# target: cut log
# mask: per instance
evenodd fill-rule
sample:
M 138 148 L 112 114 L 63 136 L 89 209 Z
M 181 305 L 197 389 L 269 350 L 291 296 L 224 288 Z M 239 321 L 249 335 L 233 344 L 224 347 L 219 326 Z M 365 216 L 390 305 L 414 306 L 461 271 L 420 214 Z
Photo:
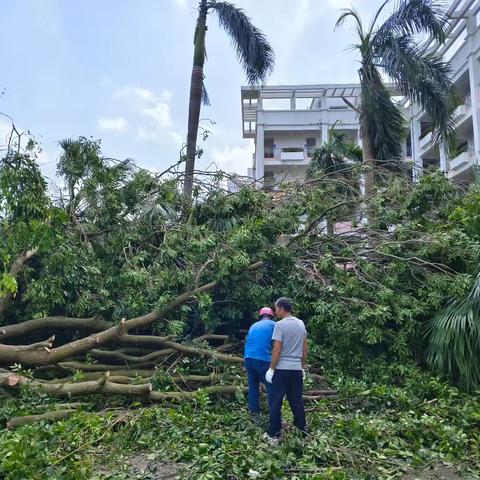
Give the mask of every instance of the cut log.
M 16 386 L 21 380 L 21 376 L 13 372 L 7 371 L 2 369 L 0 372 L 0 384 L 1 386 L 12 387 Z
M 42 421 L 56 421 L 65 419 L 76 413 L 76 410 L 72 409 L 68 410 L 60 410 L 48 412 L 42 414 L 34 415 L 29 415 L 17 417 L 13 417 L 7 421 L 6 427 L 10 429 L 17 428 L 25 425 L 34 423 Z

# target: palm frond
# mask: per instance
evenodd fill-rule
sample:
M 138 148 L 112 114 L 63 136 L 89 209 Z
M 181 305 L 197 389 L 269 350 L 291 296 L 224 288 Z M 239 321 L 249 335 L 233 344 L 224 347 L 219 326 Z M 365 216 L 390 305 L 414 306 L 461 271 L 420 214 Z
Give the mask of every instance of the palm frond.
M 425 33 L 430 35 L 438 42 L 444 42 L 448 33 L 449 23 L 446 13 L 445 2 L 436 0 L 401 0 L 394 12 L 383 24 L 377 32 L 375 36 L 380 43 L 385 35 L 414 35 L 420 33 Z
M 209 106 L 211 105 L 209 96 L 205 86 L 205 83 L 203 83 L 202 86 L 202 102 L 204 106 Z
M 324 143 L 314 151 L 313 156 L 308 168 L 307 177 L 312 178 L 317 172 L 321 171 L 327 174 L 344 171 L 350 161 L 358 163 L 362 161 L 362 149 L 356 143 L 349 141 L 345 133 L 332 130 L 330 132 L 330 136 L 328 141 Z
M 434 370 L 449 377 L 458 382 L 460 386 L 469 391 L 475 391 L 480 385 L 480 275 L 477 275 L 470 293 L 464 298 L 453 301 L 447 307 L 431 320 L 427 326 L 427 333 L 429 337 L 429 348 L 427 360 Z
M 243 10 L 228 2 L 222 1 L 213 1 L 208 6 L 217 13 L 220 25 L 227 33 L 230 37 L 234 46 L 239 60 L 246 74 L 247 79 L 250 84 L 255 84 L 264 82 L 273 69 L 275 58 L 273 50 L 264 34 L 258 28 L 254 26 L 249 18 Z
M 379 65 L 393 80 L 401 92 L 413 102 L 418 103 L 430 117 L 436 128 L 436 135 L 440 141 L 448 150 L 454 138 L 454 126 L 455 120 L 452 116 L 456 103 L 453 85 L 451 79 L 451 68 L 449 63 L 444 61 L 442 57 L 429 50 L 425 46 L 414 43 L 410 36 L 389 34 L 385 36 L 376 53 L 381 60 Z
M 372 20 L 369 30 L 369 34 L 370 36 L 373 32 L 378 19 L 383 11 L 385 7 L 390 1 L 391 0 L 385 0 L 384 2 L 378 9 Z
M 335 29 L 343 25 L 345 21 L 348 17 L 352 17 L 355 21 L 357 32 L 359 36 L 363 41 L 364 37 L 365 37 L 363 28 L 363 24 L 359 14 L 356 10 L 349 8 L 341 9 L 342 13 L 335 24 Z
M 402 145 L 407 133 L 407 124 L 403 114 L 393 100 L 390 92 L 384 84 L 378 71 L 373 65 L 362 67 L 361 74 L 361 114 L 362 134 L 370 139 L 374 157 L 379 160 L 399 160 L 402 156 Z

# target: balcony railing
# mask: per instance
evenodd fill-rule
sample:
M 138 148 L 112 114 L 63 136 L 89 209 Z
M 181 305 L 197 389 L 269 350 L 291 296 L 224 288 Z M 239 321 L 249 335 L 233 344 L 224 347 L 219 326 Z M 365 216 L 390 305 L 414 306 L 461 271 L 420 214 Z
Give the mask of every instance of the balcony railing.
M 303 161 L 305 158 L 305 153 L 304 149 L 293 150 L 287 149 L 282 149 L 280 155 L 281 160 L 285 162 L 294 161 L 294 162 Z

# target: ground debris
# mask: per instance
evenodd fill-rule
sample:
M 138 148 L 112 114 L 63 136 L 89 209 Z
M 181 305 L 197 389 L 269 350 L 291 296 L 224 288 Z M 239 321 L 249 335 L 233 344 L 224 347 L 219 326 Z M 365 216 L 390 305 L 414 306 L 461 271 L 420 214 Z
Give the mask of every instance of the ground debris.
M 470 473 L 461 473 L 457 467 L 443 464 L 439 464 L 429 468 L 421 470 L 417 469 L 407 471 L 401 478 L 401 480 L 476 480 L 480 479 L 479 475 L 474 475 Z
M 131 468 L 133 474 L 149 474 L 149 479 L 154 480 L 171 480 L 175 479 L 179 471 L 180 466 L 175 463 L 164 462 L 157 459 L 153 455 L 143 454 L 137 454 L 128 458 L 127 462 Z

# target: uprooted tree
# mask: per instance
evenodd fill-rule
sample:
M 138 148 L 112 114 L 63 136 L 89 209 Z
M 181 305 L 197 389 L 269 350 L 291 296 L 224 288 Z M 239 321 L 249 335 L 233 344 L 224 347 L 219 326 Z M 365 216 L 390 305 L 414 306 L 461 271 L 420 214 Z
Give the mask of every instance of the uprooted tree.
M 103 159 L 98 142 L 82 139 L 66 143 L 58 171 L 63 186 L 50 193 L 35 161 L 35 144 L 25 151 L 8 151 L 2 160 L 0 178 L 0 254 L 4 272 L 0 282 L 0 381 L 4 389 L 26 385 L 60 397 L 94 394 L 135 396 L 145 401 L 172 401 L 194 398 L 199 388 L 214 395 L 233 394 L 243 391 L 241 344 L 256 309 L 282 295 L 292 296 L 311 333 L 313 373 L 320 373 L 321 356 L 328 354 L 347 359 L 353 371 L 371 357 L 422 358 L 424 349 L 423 326 L 452 296 L 469 290 L 478 261 L 479 230 L 465 211 L 472 206 L 471 197 L 479 194 L 474 186 L 467 202 L 462 191 L 448 183 L 441 175 L 426 175 L 420 184 L 413 185 L 405 178 L 386 174 L 380 190 L 365 204 L 358 191 L 360 167 L 346 164 L 342 172 L 314 172 L 302 187 L 281 185 L 273 193 L 246 188 L 235 194 L 222 190 L 224 176 L 220 173 L 198 175 L 201 194 L 194 205 L 186 207 L 181 192 L 181 179 L 173 173 L 155 175 L 127 161 L 119 162 Z M 321 385 L 318 374 L 305 393 L 308 400 L 333 393 Z M 375 230 L 362 222 L 364 208 L 376 215 Z

